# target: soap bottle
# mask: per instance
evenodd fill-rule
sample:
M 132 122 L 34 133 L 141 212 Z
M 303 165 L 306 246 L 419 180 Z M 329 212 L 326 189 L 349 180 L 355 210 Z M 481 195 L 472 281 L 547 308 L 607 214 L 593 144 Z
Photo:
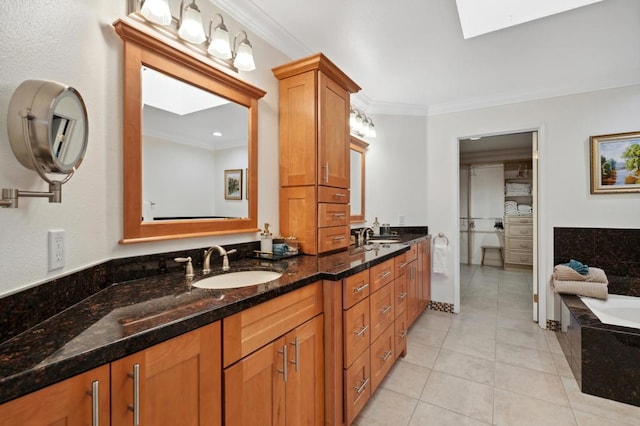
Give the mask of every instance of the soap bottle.
M 261 247 L 260 251 L 263 253 L 273 253 L 273 235 L 269 230 L 270 224 L 265 222 L 264 230 L 261 234 Z
M 377 217 L 375 217 L 375 222 L 374 220 L 372 228 L 373 230 L 373 235 L 375 236 L 379 236 L 380 234 L 380 224 Z

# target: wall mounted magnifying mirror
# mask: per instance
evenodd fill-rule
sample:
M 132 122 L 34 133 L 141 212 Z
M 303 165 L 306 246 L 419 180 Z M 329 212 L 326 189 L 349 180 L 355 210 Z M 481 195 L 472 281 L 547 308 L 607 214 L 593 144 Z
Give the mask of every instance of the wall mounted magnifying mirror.
M 351 135 L 350 144 L 350 209 L 351 213 L 350 218 L 351 223 L 365 222 L 365 154 L 368 143 Z
M 266 93 L 222 71 L 189 51 L 179 49 L 159 38 L 128 16 L 115 22 L 114 27 L 125 43 L 123 180 L 124 186 L 124 236 L 120 243 L 129 243 L 220 234 L 257 232 L 257 137 L 258 101 Z M 233 176 L 238 182 L 228 182 L 229 170 L 234 170 Z M 233 183 L 233 197 L 224 197 Z
M 88 122 L 87 113 L 83 99 L 74 88 L 56 82 L 40 80 L 28 80 L 19 85 L 11 99 L 8 112 L 7 127 L 10 145 L 15 156 L 24 167 L 36 171 L 49 185 L 49 192 L 26 191 L 3 188 L 0 206 L 18 208 L 18 197 L 46 197 L 53 203 L 61 203 L 61 185 L 69 180 L 81 163 L 86 152 L 88 137 Z M 48 177 L 46 173 L 67 175 L 61 180 L 55 180 Z

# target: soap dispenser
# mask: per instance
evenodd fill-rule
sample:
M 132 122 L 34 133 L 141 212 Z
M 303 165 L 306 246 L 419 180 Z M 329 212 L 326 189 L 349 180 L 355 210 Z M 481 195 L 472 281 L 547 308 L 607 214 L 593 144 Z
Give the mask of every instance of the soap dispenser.
M 375 221 L 373 223 L 372 227 L 374 236 L 379 236 L 380 234 L 380 224 L 377 217 L 375 217 Z
M 260 251 L 263 253 L 273 253 L 273 236 L 269 229 L 270 225 L 269 223 L 265 223 L 263 232 L 261 234 L 261 247 Z

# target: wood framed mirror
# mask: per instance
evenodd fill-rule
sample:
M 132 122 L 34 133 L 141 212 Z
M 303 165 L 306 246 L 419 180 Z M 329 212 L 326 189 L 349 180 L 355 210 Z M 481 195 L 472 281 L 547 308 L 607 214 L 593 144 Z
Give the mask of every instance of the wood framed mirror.
M 265 92 L 216 68 L 186 48 L 167 42 L 129 16 L 115 22 L 114 27 L 124 42 L 124 145 L 123 149 L 124 223 L 121 244 L 211 235 L 257 232 L 257 226 L 257 157 L 258 102 Z M 196 170 L 196 163 L 212 156 L 215 134 L 208 127 L 206 137 L 192 135 L 192 129 L 213 123 L 229 124 L 231 115 L 238 118 L 236 143 L 245 147 L 244 155 L 216 154 L 216 159 L 211 158 L 202 171 Z M 240 169 L 245 175 L 237 182 L 232 182 L 234 191 L 241 195 L 230 200 L 224 198 L 228 183 L 224 172 L 228 169 Z M 167 107 L 162 107 L 163 101 L 147 100 L 149 95 L 165 95 Z M 194 99 L 201 99 L 200 105 L 193 107 Z M 173 111 L 173 107 L 184 107 L 183 111 Z M 180 90 L 187 90 L 186 94 L 175 94 Z M 205 116 L 204 120 L 196 121 L 197 116 Z M 208 197 L 212 199 L 206 203 L 202 201 Z M 209 210 L 201 204 L 209 204 Z M 183 98 L 189 105 L 183 105 Z
M 350 212 L 350 222 L 353 223 L 365 222 L 365 158 L 366 148 L 370 145 L 366 142 L 351 135 L 350 142 Z

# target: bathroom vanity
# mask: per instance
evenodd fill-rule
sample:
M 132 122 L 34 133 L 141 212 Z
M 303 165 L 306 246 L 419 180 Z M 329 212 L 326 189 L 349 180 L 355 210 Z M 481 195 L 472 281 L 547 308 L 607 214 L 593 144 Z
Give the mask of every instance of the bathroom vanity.
M 23 424 L 37 414 L 46 420 L 65 418 L 68 424 L 88 424 L 93 418 L 103 424 L 132 424 L 137 415 L 141 424 L 210 424 L 251 424 L 270 415 L 274 422 L 293 424 L 350 424 L 399 355 L 404 354 L 412 302 L 420 314 L 428 302 L 429 274 L 419 274 L 418 261 L 428 262 L 428 251 L 419 251 L 431 242 L 425 235 L 407 235 L 403 242 L 389 245 L 373 244 L 321 257 L 300 255 L 279 263 L 247 258 L 230 262 L 232 270 L 277 270 L 283 274 L 276 280 L 258 285 L 226 290 L 210 290 L 190 286 L 183 272 L 148 277 L 114 284 L 0 345 L 0 416 L 6 424 Z M 238 404 L 242 401 L 251 401 L 251 411 Z

